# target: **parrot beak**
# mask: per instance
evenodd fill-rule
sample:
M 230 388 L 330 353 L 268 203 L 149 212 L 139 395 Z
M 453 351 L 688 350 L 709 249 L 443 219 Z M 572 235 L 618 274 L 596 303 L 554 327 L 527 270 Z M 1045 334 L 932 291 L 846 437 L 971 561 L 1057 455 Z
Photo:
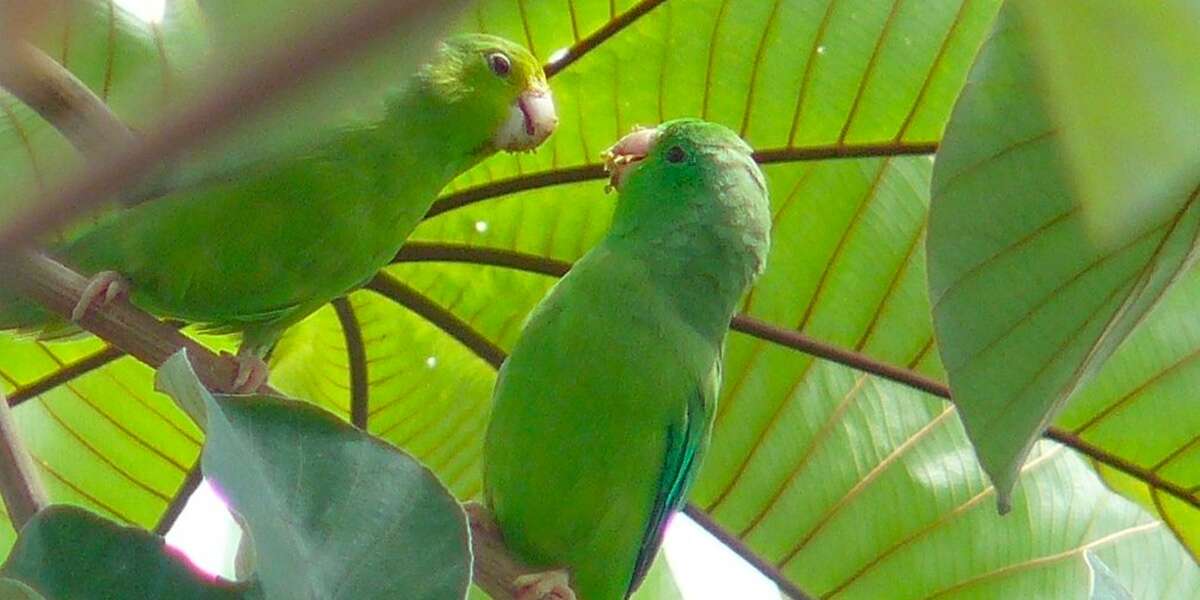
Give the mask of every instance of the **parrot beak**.
M 659 135 L 658 128 L 639 128 L 624 137 L 601 155 L 605 160 L 605 168 L 610 174 L 610 187 L 619 191 L 628 175 L 635 165 L 649 154 L 656 142 Z
M 528 150 L 532 151 L 548 138 L 557 126 L 558 122 L 555 106 L 550 90 L 543 85 L 531 88 L 521 93 L 511 106 L 508 118 L 496 133 L 493 140 L 496 147 L 510 152 Z

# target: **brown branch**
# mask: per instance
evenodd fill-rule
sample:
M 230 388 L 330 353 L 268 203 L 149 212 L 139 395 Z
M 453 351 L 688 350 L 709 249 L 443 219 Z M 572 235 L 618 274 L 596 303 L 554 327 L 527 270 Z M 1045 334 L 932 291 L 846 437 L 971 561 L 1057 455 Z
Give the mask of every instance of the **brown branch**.
M 48 504 L 48 497 L 31 457 L 21 441 L 19 432 L 12 415 L 12 410 L 0 390 L 0 495 L 3 499 L 13 529 L 19 532 L 26 522 Z
M 43 194 L 0 229 L 0 256 L 6 256 L 43 233 L 65 224 L 76 216 L 101 204 L 134 185 L 160 165 L 180 156 L 263 108 L 269 101 L 295 88 L 306 79 L 322 74 L 363 49 L 369 43 L 405 22 L 416 23 L 427 21 L 433 12 L 445 10 L 445 3 L 432 0 L 374 0 L 289 45 L 284 45 L 267 53 L 266 57 L 215 88 L 193 105 L 148 134 L 139 142 L 99 160 L 63 187 Z
M 433 324 L 458 341 L 494 368 L 499 369 L 506 357 L 506 353 L 460 318 L 412 288 L 386 273 L 380 272 L 366 287 L 400 304 Z
M 693 504 L 688 504 L 683 512 L 716 538 L 758 570 L 779 587 L 781 591 L 794 600 L 813 600 L 812 596 L 806 594 L 773 565 L 761 558 L 739 538 L 730 533 L 714 521 L 704 510 Z
M 474 557 L 473 566 L 473 582 L 495 600 L 511 600 L 516 598 L 518 590 L 514 583 L 518 577 L 539 572 L 514 557 L 505 546 L 501 532 L 487 508 L 478 503 L 472 502 L 462 505 L 470 523 L 472 549 Z
M 187 503 L 200 484 L 204 480 L 201 468 L 201 460 L 197 458 L 196 463 L 189 469 L 171 501 L 166 508 L 156 524 L 154 532 L 161 536 L 165 536 L 173 526 L 184 509 Z
M 117 300 L 98 310 L 89 310 L 79 323 L 81 327 L 153 367 L 157 367 L 181 348 L 185 348 L 200 380 L 205 386 L 218 391 L 230 391 L 238 368 L 233 358 L 219 356 L 204 346 L 182 334 L 171 325 L 160 321 L 123 300 Z M 63 319 L 68 319 L 88 283 L 86 279 L 60 264 L 40 254 L 21 251 L 19 257 L 4 263 L 0 271 L 15 290 L 26 294 Z M 265 386 L 259 392 L 275 393 Z
M 470 187 L 446 194 L 437 200 L 423 218 L 427 219 L 478 202 L 519 192 L 556 185 L 603 179 L 608 176 L 602 164 L 585 164 L 512 177 Z M 887 156 L 928 155 L 935 153 L 938 147 L 937 143 L 929 142 L 890 142 L 870 144 L 853 144 L 763 149 L 754 153 L 755 158 L 760 164 Z
M 353 309 L 346 297 L 339 297 L 331 302 L 341 326 L 346 345 L 350 383 L 350 421 L 357 428 L 366 431 L 368 426 L 369 382 L 366 352 L 361 327 Z
M 731 329 L 802 352 L 902 384 L 950 401 L 952 392 L 947 384 L 908 369 L 874 359 L 864 354 L 820 341 L 793 330 L 782 328 L 744 314 L 738 314 L 731 320 Z M 569 270 L 571 263 L 515 251 L 458 244 L 426 243 L 409 243 L 396 257 L 396 262 L 443 261 L 478 264 L 511 268 L 552 276 L 560 276 Z M 1084 440 L 1079 436 L 1055 427 L 1049 427 L 1042 435 L 1107 466 L 1162 490 L 1188 504 L 1200 508 L 1200 499 L 1194 491 L 1164 479 L 1150 468 L 1140 466 Z
M 643 0 L 608 22 L 599 29 L 575 43 L 558 59 L 545 64 L 543 68 L 547 78 L 551 78 L 584 55 L 612 37 L 655 8 L 665 2 L 665 0 Z
M 136 140 L 131 132 L 94 93 L 57 62 L 40 50 L 22 41 L 8 46 L 0 61 L 0 86 L 6 89 L 57 129 L 83 154 L 93 157 L 98 157 L 127 145 Z

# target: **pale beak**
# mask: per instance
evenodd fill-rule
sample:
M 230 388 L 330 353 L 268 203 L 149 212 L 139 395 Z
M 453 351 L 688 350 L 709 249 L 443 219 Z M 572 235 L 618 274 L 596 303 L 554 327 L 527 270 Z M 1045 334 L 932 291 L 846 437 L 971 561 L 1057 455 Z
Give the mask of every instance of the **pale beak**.
M 509 151 L 533 150 L 548 138 L 558 125 L 558 119 L 551 92 L 548 88 L 540 87 L 522 92 L 511 106 L 508 118 L 496 133 L 493 140 L 494 144 L 497 148 Z
M 651 152 L 660 133 L 657 128 L 638 128 L 621 139 L 601 155 L 605 160 L 605 168 L 610 174 L 610 187 L 620 190 L 632 169 Z

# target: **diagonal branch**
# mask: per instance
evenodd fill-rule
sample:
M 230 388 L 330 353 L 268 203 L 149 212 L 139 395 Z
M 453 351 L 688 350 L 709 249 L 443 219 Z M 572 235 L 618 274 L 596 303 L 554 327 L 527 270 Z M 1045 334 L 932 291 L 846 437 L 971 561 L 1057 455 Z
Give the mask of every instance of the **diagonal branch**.
M 123 300 L 118 300 L 105 306 L 102 310 L 91 310 L 77 323 L 83 328 L 155 368 L 182 348 L 186 349 L 200 379 L 209 388 L 222 391 L 230 390 L 237 372 L 237 365 L 232 358 L 220 357 L 207 348 L 181 333 L 169 324 L 160 321 Z M 71 313 L 87 286 L 87 279 L 39 253 L 19 252 L 20 256 L 3 264 L 0 271 L 15 289 L 34 299 L 64 320 L 69 320 Z M 94 360 L 91 365 L 104 364 L 105 360 Z M 270 393 L 269 388 L 261 390 Z
M 184 510 L 188 501 L 199 486 L 203 479 L 200 459 L 197 458 L 196 463 L 188 471 L 172 499 L 160 517 L 153 531 L 160 536 L 164 536 L 168 533 Z
M 794 600 L 814 600 L 813 596 L 808 595 L 789 579 L 774 565 L 760 557 L 740 539 L 726 530 L 713 520 L 711 516 L 699 507 L 693 504 L 688 504 L 683 512 L 708 532 L 744 559 L 779 587 L 781 591 Z
M 461 343 L 475 354 L 494 368 L 499 369 L 506 357 L 504 350 L 500 348 L 461 319 L 419 292 L 385 272 L 380 272 L 366 287 L 394 301 L 422 317 Z
M 339 297 L 331 302 L 342 329 L 346 345 L 350 383 L 350 421 L 357 428 L 366 431 L 368 426 L 369 382 L 365 346 L 361 327 L 353 308 L 346 297 Z
M 160 165 L 176 158 L 265 107 L 268 102 L 299 86 L 303 81 L 322 74 L 365 48 L 369 43 L 405 23 L 427 22 L 435 11 L 443 11 L 446 3 L 432 0 L 374 0 L 291 44 L 277 48 L 255 64 L 218 86 L 193 105 L 148 134 L 139 143 L 99 160 L 62 188 L 45 193 L 0 229 L 0 255 L 7 255 L 42 234 L 66 223 L 76 216 L 93 209 L 115 195 L 130 188 Z
M 0 55 L 0 86 L 6 89 L 57 129 L 83 154 L 94 158 L 135 141 L 129 130 L 96 95 L 66 69 L 42 51 L 24 42 L 8 45 L 7 51 Z
M 662 4 L 667 0 L 643 0 L 626 11 L 612 19 L 599 29 L 586 37 L 581 39 L 569 48 L 560 56 L 543 66 L 547 79 L 552 77 L 563 70 L 586 54 L 629 26 L 637 20 L 658 6 Z
M 944 399 L 951 400 L 949 385 L 911 370 L 874 359 L 864 354 L 820 341 L 796 331 L 779 327 L 745 314 L 733 317 L 731 329 L 802 352 L 902 384 Z M 511 268 L 558 277 L 570 270 L 571 263 L 510 250 L 455 244 L 413 242 L 406 245 L 397 255 L 396 262 L 447 261 Z M 1100 463 L 1146 483 L 1196 508 L 1200 508 L 1200 498 L 1195 491 L 1165 479 L 1152 469 L 1135 464 L 1085 440 L 1079 436 L 1055 427 L 1049 427 L 1042 436 L 1062 444 Z
M 461 189 L 444 195 L 435 202 L 425 216 L 426 219 L 478 202 L 519 192 L 557 185 L 604 179 L 607 175 L 602 164 L 586 164 L 521 175 Z M 938 145 L 934 142 L 904 142 L 889 141 L 880 143 L 844 144 L 820 146 L 769 148 L 756 151 L 753 156 L 761 164 L 768 164 L 838 159 L 890 156 L 910 156 L 931 155 L 937 151 Z

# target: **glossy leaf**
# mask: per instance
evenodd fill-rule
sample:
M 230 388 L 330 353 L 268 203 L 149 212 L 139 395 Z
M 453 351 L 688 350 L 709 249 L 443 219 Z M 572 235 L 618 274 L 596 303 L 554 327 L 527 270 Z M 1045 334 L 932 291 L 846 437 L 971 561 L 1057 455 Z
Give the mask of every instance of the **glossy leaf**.
M 178 551 L 168 547 L 162 539 L 141 529 L 123 527 L 80 508 L 68 506 L 54 506 L 42 511 L 27 524 L 1 571 L 5 577 L 19 580 L 49 598 L 68 598 L 81 600 L 123 598 L 223 599 L 260 598 L 258 591 L 199 574 Z
M 207 437 L 203 459 L 203 472 L 242 518 L 255 547 L 256 579 L 270 598 L 404 598 L 438 600 L 465 597 L 470 578 L 471 560 L 466 518 L 460 506 L 431 472 L 405 454 L 369 436 L 311 404 L 265 396 L 204 396 L 207 409 Z M 161 380 L 183 385 L 180 393 L 187 396 L 200 388 L 182 351 L 161 367 L 168 375 Z
M 26 585 L 17 580 L 5 578 L 0 578 L 0 599 L 5 600 L 44 600 L 44 597 Z
M 1034 70 L 1028 28 L 1007 8 L 980 56 L 952 117 L 936 163 L 929 240 L 929 283 L 940 350 L 955 398 L 982 464 L 999 489 L 1002 509 L 1030 446 L 1062 408 L 1067 398 L 1099 368 L 1188 262 L 1200 224 L 1200 206 L 1193 202 L 1195 189 L 1181 199 L 1172 195 L 1154 200 L 1177 207 L 1163 218 L 1103 239 L 1090 235 L 1081 212 L 1093 199 L 1079 194 L 1062 159 L 1062 142 L 1056 122 L 1046 110 Z
M 1030 39 L 1033 60 L 1047 108 L 1059 126 L 1059 138 L 1065 160 L 1081 196 L 1089 200 L 1083 204 L 1083 216 L 1095 236 L 1109 237 L 1169 218 L 1187 201 L 1200 168 L 1200 152 L 1194 142 L 1200 135 L 1200 74 L 1194 67 L 1198 57 L 1194 42 L 1200 35 L 1200 2 L 1189 0 L 1154 1 L 1134 0 L 1100 0 L 1047 2 L 1026 0 L 1014 3 Z
M 494 251 L 521 251 L 538 260 L 574 261 L 604 233 L 613 202 L 602 193 L 597 153 L 636 123 L 703 114 L 743 132 L 769 166 L 776 241 L 768 272 L 744 305 L 750 315 L 933 377 L 945 378 L 932 336 L 925 282 L 923 237 L 931 166 L 927 156 L 940 140 L 952 105 L 1000 3 L 996 0 L 876 3 L 826 1 L 484 0 L 461 25 L 522 40 L 548 61 L 563 124 L 536 155 L 497 155 L 453 183 L 435 213 L 414 235 L 422 243 L 468 245 L 467 265 L 435 261 L 388 268 L 408 306 L 425 296 L 420 315 L 375 291 L 355 292 L 350 303 L 366 344 L 367 397 L 352 398 L 343 323 L 328 308 L 293 329 L 272 355 L 273 383 L 343 415 L 355 401 L 368 404 L 368 430 L 399 445 L 430 466 L 463 499 L 479 493 L 479 454 L 497 355 L 514 342 L 526 313 L 554 281 L 550 277 L 480 264 Z M 782 565 L 781 583 L 816 594 L 853 598 L 889 597 L 898 580 L 909 597 L 1017 597 L 1045 589 L 1059 597 L 1086 597 L 1089 580 L 1083 555 L 1094 548 L 1135 597 L 1188 597 L 1197 570 L 1166 531 L 1137 508 L 1103 489 L 1079 459 L 1049 444 L 1025 473 L 1014 515 L 1000 520 L 955 415 L 934 398 L 741 334 L 730 335 L 722 416 L 694 501 L 722 528 L 777 567 L 794 549 L 802 558 Z M 819 441 L 812 457 L 801 463 L 806 448 Z

